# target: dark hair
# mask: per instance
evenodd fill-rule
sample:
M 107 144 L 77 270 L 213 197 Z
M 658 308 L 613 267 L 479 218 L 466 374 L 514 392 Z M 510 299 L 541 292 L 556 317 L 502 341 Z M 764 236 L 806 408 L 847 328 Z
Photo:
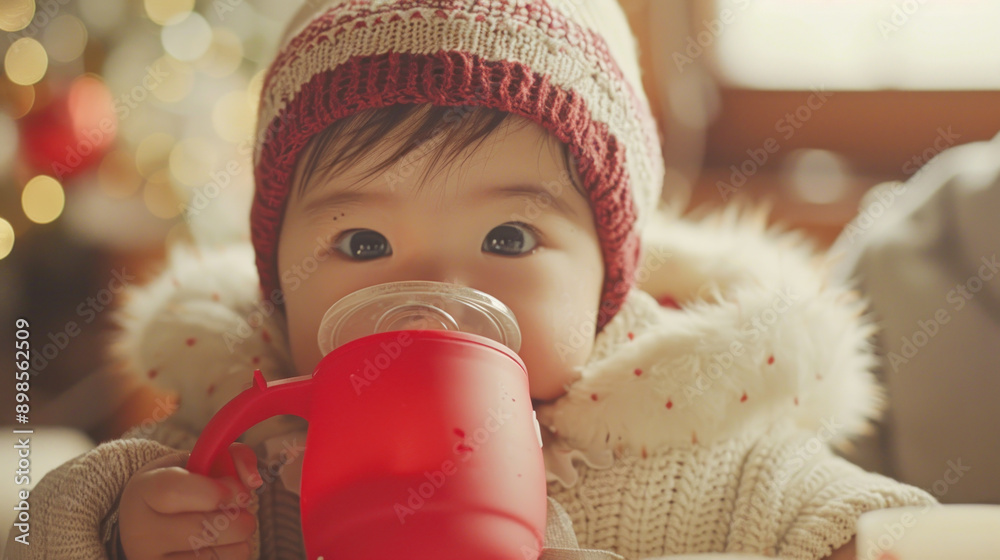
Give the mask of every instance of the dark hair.
M 481 143 L 513 113 L 479 105 L 441 106 L 422 103 L 418 104 L 397 104 L 385 107 L 365 110 L 336 121 L 310 139 L 300 153 L 292 179 L 291 188 L 301 197 L 315 172 L 332 175 L 338 168 L 350 166 L 382 140 L 390 136 L 397 128 L 404 127 L 405 139 L 393 154 L 368 171 L 362 180 L 391 167 L 425 142 L 434 142 L 430 149 L 434 151 L 434 157 L 425 173 L 436 167 L 446 148 L 450 149 L 445 165 L 454 160 L 462 150 L 477 141 Z M 560 142 L 565 166 L 577 191 L 587 198 L 581 186 L 576 184 L 568 145 Z M 435 138 L 448 129 L 443 139 Z

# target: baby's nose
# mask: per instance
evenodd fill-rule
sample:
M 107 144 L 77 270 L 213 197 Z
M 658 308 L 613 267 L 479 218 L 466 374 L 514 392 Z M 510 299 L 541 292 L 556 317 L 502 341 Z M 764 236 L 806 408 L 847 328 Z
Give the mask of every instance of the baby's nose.
M 468 263 L 462 262 L 457 258 L 439 254 L 426 254 L 424 255 L 412 255 L 398 270 L 399 281 L 425 281 L 447 283 L 468 286 L 472 279 L 473 273 Z

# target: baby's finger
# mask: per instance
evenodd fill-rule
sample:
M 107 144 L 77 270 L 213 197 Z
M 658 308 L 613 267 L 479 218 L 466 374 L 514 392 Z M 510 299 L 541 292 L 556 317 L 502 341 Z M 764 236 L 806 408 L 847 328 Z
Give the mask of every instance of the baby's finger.
M 151 509 L 161 514 L 171 514 L 187 512 L 211 512 L 219 509 L 225 504 L 231 503 L 240 494 L 248 491 L 230 477 L 213 478 L 203 475 L 192 473 L 180 467 L 170 467 L 157 470 L 153 473 L 146 473 L 139 483 L 144 487 L 139 493 Z
M 247 510 L 234 507 L 207 513 L 185 513 L 163 516 L 159 518 L 157 535 L 169 544 L 166 549 L 178 552 L 190 550 L 200 550 L 204 553 L 207 548 L 229 545 L 246 541 L 252 537 L 257 527 L 257 521 L 255 515 Z
M 251 548 L 249 542 L 243 542 L 226 545 L 207 548 L 202 548 L 195 551 L 188 551 L 170 554 L 165 557 L 170 560 L 247 560 L 251 559 Z
M 257 465 L 257 457 L 251 448 L 245 444 L 237 442 L 232 444 L 229 449 L 241 481 L 250 489 L 254 489 L 263 484 Z

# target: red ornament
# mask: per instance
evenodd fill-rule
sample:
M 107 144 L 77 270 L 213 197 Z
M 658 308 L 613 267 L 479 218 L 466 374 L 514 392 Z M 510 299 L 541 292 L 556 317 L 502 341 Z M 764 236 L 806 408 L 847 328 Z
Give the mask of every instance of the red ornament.
M 91 74 L 84 74 L 75 79 L 68 88 L 64 87 L 54 92 L 47 103 L 35 109 L 17 121 L 24 158 L 36 173 L 53 176 L 66 187 L 66 181 L 96 166 L 114 143 L 117 133 L 118 123 L 111 94 L 103 81 Z

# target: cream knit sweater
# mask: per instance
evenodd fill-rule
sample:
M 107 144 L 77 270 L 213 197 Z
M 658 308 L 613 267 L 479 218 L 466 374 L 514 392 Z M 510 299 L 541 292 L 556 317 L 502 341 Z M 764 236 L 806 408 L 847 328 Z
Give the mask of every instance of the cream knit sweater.
M 864 429 L 883 401 L 869 371 L 873 360 L 867 341 L 872 329 L 862 318 L 863 305 L 842 287 L 826 283 L 808 248 L 794 236 L 764 230 L 761 220 L 733 211 L 699 223 L 667 218 L 649 231 L 639 287 L 598 337 L 591 358 L 563 398 L 536 408 L 543 430 L 550 512 L 542 559 L 649 558 L 675 553 L 737 551 L 819 560 L 851 539 L 858 515 L 872 509 L 934 502 L 926 492 L 862 470 L 833 455 L 829 449 Z M 189 449 L 208 417 L 249 383 L 254 366 L 271 379 L 292 375 L 281 334 L 273 316 L 251 328 L 245 318 L 256 310 L 257 283 L 249 245 L 194 253 L 176 250 L 166 271 L 146 287 L 134 288 L 121 320 L 125 328 L 118 350 L 139 375 L 156 369 L 155 381 L 179 394 L 182 406 L 164 425 L 138 427 L 131 434 L 148 438 L 111 441 L 47 474 L 32 491 L 32 546 L 8 542 L 8 558 L 114 558 L 117 501 L 130 476 L 143 465 L 175 450 Z M 253 504 L 259 519 L 255 558 L 302 558 L 296 492 L 273 475 Z M 262 424 L 242 438 L 257 450 L 263 478 L 268 481 L 269 449 L 304 426 L 276 419 Z M 200 338 L 194 353 L 169 352 L 193 335 Z M 656 304 L 665 295 L 680 303 L 680 309 Z

